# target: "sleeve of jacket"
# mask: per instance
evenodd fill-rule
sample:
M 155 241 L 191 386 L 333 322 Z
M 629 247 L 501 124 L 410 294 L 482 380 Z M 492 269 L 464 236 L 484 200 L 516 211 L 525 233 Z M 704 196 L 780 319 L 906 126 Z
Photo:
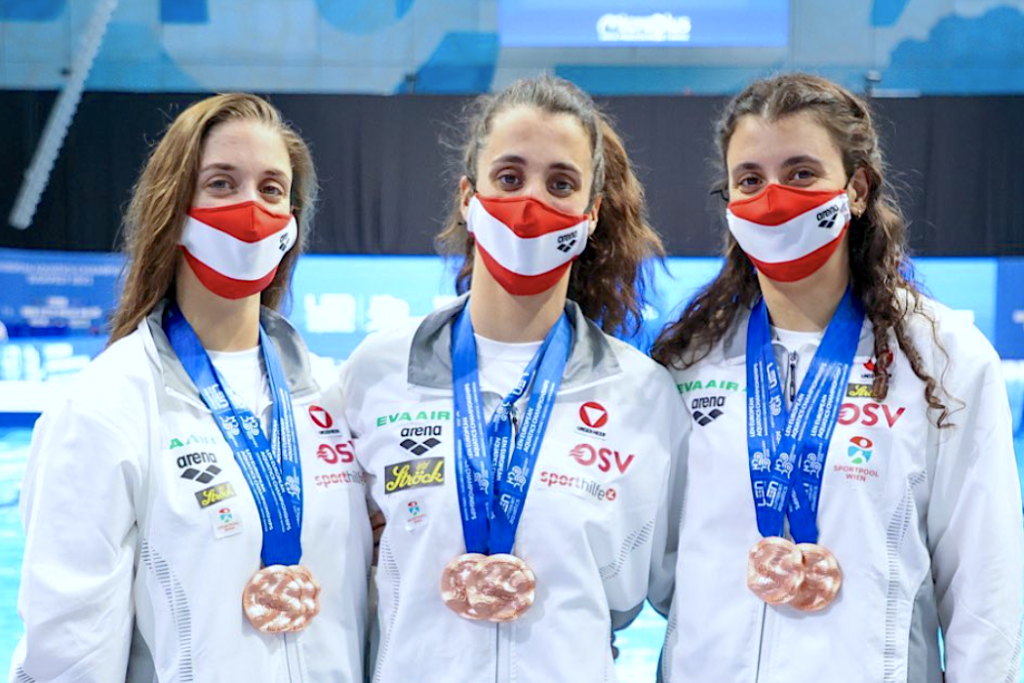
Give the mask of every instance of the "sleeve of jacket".
M 971 329 L 970 339 L 946 345 L 953 364 L 945 379 L 948 396 L 944 402 L 954 411 L 951 417 L 954 427 L 932 431 L 938 441 L 927 521 L 939 615 L 944 635 L 947 683 L 972 683 L 978 681 L 1016 683 L 1020 677 L 1022 626 L 1024 611 L 1024 529 L 1020 488 L 1013 449 L 1011 419 L 1006 389 L 995 352 L 978 331 Z
M 678 554 L 679 531 L 683 506 L 684 478 L 689 436 L 692 424 L 690 416 L 678 394 L 674 381 L 669 421 L 671 444 L 671 462 L 659 516 L 659 525 L 655 535 L 648 598 L 653 608 L 663 616 L 668 616 L 673 596 Z
M 138 463 L 139 444 L 132 444 L 129 430 L 117 427 L 101 414 L 102 406 L 65 400 L 41 416 L 34 431 L 25 481 L 22 488 L 21 509 L 27 537 L 18 605 L 26 632 L 13 657 L 10 680 L 19 683 L 41 682 L 110 683 L 125 679 L 134 619 L 132 594 L 133 570 L 137 533 L 134 497 L 140 482 Z
M 663 555 L 670 526 L 667 500 L 670 494 L 670 485 L 676 436 L 677 417 L 676 412 L 678 402 L 674 382 L 666 370 L 651 363 L 649 377 L 643 382 L 645 394 L 642 401 L 643 405 L 660 406 L 650 417 L 650 423 L 636 427 L 645 430 L 658 429 L 659 435 L 660 453 L 656 465 L 645 473 L 644 486 L 654 504 L 649 508 L 646 537 L 648 541 L 643 544 L 644 560 L 620 594 L 619 606 L 628 609 L 613 609 L 610 614 L 613 632 L 628 627 L 641 611 L 650 589 L 651 577 L 660 574 L 653 565 L 662 565 L 664 561 Z

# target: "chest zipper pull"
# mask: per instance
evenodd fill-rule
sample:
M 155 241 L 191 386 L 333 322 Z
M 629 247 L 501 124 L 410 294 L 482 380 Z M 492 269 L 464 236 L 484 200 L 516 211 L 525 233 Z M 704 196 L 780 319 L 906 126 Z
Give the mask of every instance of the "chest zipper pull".
M 789 378 L 789 403 L 792 407 L 797 392 L 796 377 L 796 370 L 798 362 L 798 353 L 794 351 L 794 352 L 788 354 L 789 366 L 788 378 Z
M 510 409 L 510 417 L 513 429 L 513 443 L 516 441 L 518 434 L 519 429 L 518 420 L 517 408 L 513 405 Z

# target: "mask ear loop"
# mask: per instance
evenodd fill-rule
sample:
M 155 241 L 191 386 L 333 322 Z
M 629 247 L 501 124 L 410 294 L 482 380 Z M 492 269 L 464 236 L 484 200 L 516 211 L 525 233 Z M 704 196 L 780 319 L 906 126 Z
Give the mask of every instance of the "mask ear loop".
M 476 186 L 475 179 L 474 179 L 467 175 L 466 178 L 468 180 L 470 187 L 472 196 L 476 196 L 478 193 Z M 457 224 L 462 227 L 467 227 L 468 225 L 466 220 L 460 217 Z
M 849 174 L 849 178 L 843 188 L 845 192 L 849 190 L 857 170 L 856 168 L 853 173 Z M 857 219 L 861 218 L 862 213 L 855 213 L 851 207 L 851 214 L 853 218 Z

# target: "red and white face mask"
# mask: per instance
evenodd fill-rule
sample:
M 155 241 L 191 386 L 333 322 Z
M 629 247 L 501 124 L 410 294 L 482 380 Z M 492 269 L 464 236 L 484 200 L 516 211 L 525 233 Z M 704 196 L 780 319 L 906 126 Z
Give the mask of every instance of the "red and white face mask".
M 811 191 L 771 183 L 761 193 L 749 198 L 733 200 L 728 204 L 727 219 L 729 229 L 741 248 L 759 270 L 771 280 L 782 282 L 802 280 L 820 269 L 836 250 L 851 221 L 848 197 L 845 190 Z
M 467 221 L 468 231 L 473 234 L 479 254 L 486 268 L 499 284 L 512 295 L 522 296 L 539 294 L 553 287 L 570 267 L 572 262 L 584 251 L 589 233 L 589 216 L 567 214 L 551 207 L 532 197 L 513 197 L 491 198 L 476 195 L 470 200 Z
M 219 207 L 190 209 L 179 245 L 187 262 L 202 284 L 216 295 L 230 299 L 240 299 L 263 291 L 271 283 L 284 256 L 297 241 L 297 226 L 295 218 L 290 214 L 271 213 L 253 200 L 242 203 Z

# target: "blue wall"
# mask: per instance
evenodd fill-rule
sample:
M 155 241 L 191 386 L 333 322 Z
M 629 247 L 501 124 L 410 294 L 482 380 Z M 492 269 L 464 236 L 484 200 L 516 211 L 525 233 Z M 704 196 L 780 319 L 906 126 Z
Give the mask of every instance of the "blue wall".
M 1024 0 L 879 0 L 845 3 L 816 0 L 789 0 L 789 43 L 780 47 L 653 47 L 545 48 L 502 47 L 500 33 L 503 4 L 518 6 L 521 0 L 121 0 L 87 83 L 90 89 L 156 91 L 362 92 L 391 93 L 407 91 L 449 93 L 479 92 L 502 86 L 517 77 L 545 70 L 573 79 L 597 94 L 676 93 L 731 94 L 752 78 L 780 69 L 814 70 L 860 90 L 867 70 L 881 73 L 881 88 L 936 94 L 1024 93 Z M 59 87 L 97 0 L 0 0 L 0 88 L 50 89 Z M 716 0 L 716 5 L 737 6 L 737 22 L 742 22 L 744 1 Z

